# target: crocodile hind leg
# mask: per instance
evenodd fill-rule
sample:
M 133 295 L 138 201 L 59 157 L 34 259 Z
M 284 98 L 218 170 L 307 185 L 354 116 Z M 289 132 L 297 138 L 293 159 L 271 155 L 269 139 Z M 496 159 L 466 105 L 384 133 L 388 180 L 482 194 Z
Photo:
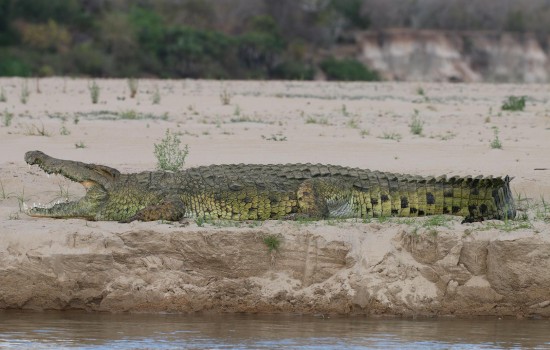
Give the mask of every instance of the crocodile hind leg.
M 333 178 L 320 178 L 318 179 L 309 179 L 301 183 L 297 191 L 298 213 L 298 217 L 314 219 L 341 218 L 357 217 L 360 213 L 360 209 L 354 208 L 352 201 L 352 194 L 351 185 L 342 182 Z
M 139 221 L 155 221 L 160 220 L 173 221 L 177 221 L 181 220 L 184 216 L 185 212 L 185 207 L 182 201 L 178 199 L 167 199 L 155 205 L 150 205 L 140 210 L 135 214 L 126 219 L 118 221 L 122 223 L 127 223 L 138 220 Z
M 301 183 L 297 191 L 298 213 L 291 214 L 285 218 L 290 219 L 296 219 L 300 218 L 307 219 L 321 219 L 329 217 L 329 210 L 326 202 L 321 193 L 320 182 L 321 180 L 316 180 L 310 179 Z

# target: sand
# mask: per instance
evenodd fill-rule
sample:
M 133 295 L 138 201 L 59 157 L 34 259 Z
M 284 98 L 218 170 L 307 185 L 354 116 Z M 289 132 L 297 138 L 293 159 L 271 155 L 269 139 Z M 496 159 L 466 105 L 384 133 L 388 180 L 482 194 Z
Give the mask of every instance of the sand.
M 450 313 L 445 297 L 463 288 L 462 297 L 476 288 L 504 295 L 506 290 L 519 302 L 501 313 L 524 313 L 537 301 L 545 308 L 550 297 L 532 292 L 525 301 L 517 296 L 522 286 L 497 288 L 498 279 L 486 271 L 498 249 L 488 258 L 486 264 L 465 274 L 447 269 L 431 281 L 425 270 L 450 259 L 464 259 L 476 247 L 464 248 L 470 240 L 494 245 L 504 241 L 534 242 L 545 253 L 550 225 L 544 219 L 546 214 L 532 208 L 544 198 L 550 201 L 550 87 L 543 85 L 400 83 L 256 82 L 185 80 L 140 80 L 136 97 L 131 99 L 127 80 L 95 80 L 101 89 L 98 104 L 92 104 L 88 80 L 65 78 L 40 79 L 38 93 L 36 80 L 0 79 L 7 102 L 0 102 L 0 257 L 4 265 L 0 279 L 11 287 L 0 300 L 0 307 L 149 311 L 190 311 L 207 309 L 231 311 L 307 311 L 385 313 Z M 126 224 L 30 218 L 22 211 L 24 204 L 43 203 L 66 197 L 74 199 L 84 194 L 83 187 L 58 176 L 46 176 L 40 169 L 24 164 L 24 152 L 38 149 L 54 157 L 107 165 L 128 173 L 156 168 L 153 150 L 168 129 L 178 134 L 190 150 L 185 167 L 227 163 L 325 163 L 420 175 L 513 175 L 512 190 L 519 199 L 520 215 L 528 210 L 532 225 L 509 232 L 476 224 L 460 225 L 460 219 L 451 219 L 436 238 L 429 229 L 414 230 L 423 222 L 320 223 L 298 226 L 288 223 L 266 223 L 253 227 L 186 226 L 146 223 Z M 185 236 L 200 241 L 209 237 L 217 244 L 235 248 L 235 257 L 244 257 L 242 241 L 224 242 L 224 234 L 247 239 L 253 236 L 262 255 L 246 263 L 262 265 L 256 271 L 232 277 L 212 273 L 207 260 L 193 259 L 188 267 L 172 253 L 156 252 L 151 238 L 171 237 L 185 246 Z M 88 256 L 82 263 L 84 271 L 99 255 L 106 266 L 122 263 L 116 260 L 116 251 L 124 256 L 135 254 L 133 235 L 151 243 L 139 249 L 151 249 L 151 254 L 139 253 L 140 259 L 151 255 L 150 264 L 187 275 L 166 274 L 149 281 L 131 268 L 148 264 L 134 260 L 124 268 L 94 275 L 97 291 L 87 299 L 80 294 L 87 290 L 77 283 L 70 286 L 78 298 L 57 295 L 72 280 L 84 281 L 91 278 L 75 270 L 65 271 L 66 256 Z M 224 307 L 216 293 L 232 282 L 261 286 L 237 307 Z M 446 242 L 455 247 L 430 260 L 415 255 L 410 240 L 419 231 L 422 242 L 438 245 Z M 375 268 L 380 263 L 399 275 L 412 268 L 415 272 L 395 283 L 407 296 L 396 290 L 374 293 L 373 286 L 389 285 Z M 157 302 L 129 301 L 121 291 L 135 290 L 138 279 L 145 290 L 154 291 Z M 270 234 L 281 235 L 286 243 L 276 255 L 263 251 L 261 237 Z M 527 106 L 523 112 L 501 111 L 502 102 L 510 95 L 527 96 Z M 43 296 L 38 287 L 27 287 L 27 298 L 16 299 L 18 284 L 34 280 L 57 286 Z M 174 308 L 161 301 L 168 284 L 188 297 Z M 314 307 L 306 306 L 320 294 L 312 285 L 335 295 Z M 421 135 L 413 135 L 410 125 L 414 115 L 423 123 Z M 197 280 L 188 276 L 198 265 L 209 271 Z M 328 254 L 326 265 L 307 262 L 313 250 L 317 259 Z M 239 260 L 214 259 L 221 266 L 239 266 Z M 210 295 L 208 302 L 190 297 L 189 292 L 202 288 L 196 295 Z M 26 83 L 30 92 L 27 103 L 21 103 L 21 94 Z M 224 287 L 204 287 L 211 276 Z M 458 274 L 463 277 L 442 282 L 445 274 Z M 497 132 L 502 149 L 491 148 Z M 80 248 L 69 242 L 87 236 Z M 485 304 L 469 314 L 488 313 Z M 264 297 L 260 306 L 251 302 L 258 294 Z M 209 250 L 198 249 L 204 254 L 228 254 Z M 153 96 L 157 90 L 161 101 L 154 105 Z M 399 296 L 401 305 L 387 295 Z M 222 95 L 228 96 L 228 105 L 223 103 Z M 428 299 L 439 300 L 436 308 Z M 286 294 L 296 294 L 286 301 Z

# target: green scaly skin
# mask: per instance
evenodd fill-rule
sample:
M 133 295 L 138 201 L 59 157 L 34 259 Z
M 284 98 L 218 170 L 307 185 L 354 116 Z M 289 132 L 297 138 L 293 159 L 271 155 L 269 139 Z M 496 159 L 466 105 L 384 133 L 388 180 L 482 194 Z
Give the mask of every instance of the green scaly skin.
M 39 151 L 26 152 L 25 159 L 28 164 L 40 166 L 45 172 L 60 174 L 85 186 L 87 190 L 86 196 L 77 201 L 57 204 L 50 208 L 31 208 L 27 214 L 38 217 L 67 218 L 83 218 L 89 220 L 114 220 L 122 222 L 163 220 L 176 221 L 187 218 L 254 220 L 306 218 L 314 219 L 337 218 L 365 218 L 389 216 L 412 217 L 439 214 L 450 214 L 464 217 L 466 221 L 513 218 L 516 212 L 509 185 L 510 178 L 473 177 L 423 177 L 388 173 L 338 166 L 314 164 L 260 165 L 215 165 L 198 167 L 179 172 L 145 172 L 133 174 L 121 174 L 118 170 L 105 166 L 53 158 Z

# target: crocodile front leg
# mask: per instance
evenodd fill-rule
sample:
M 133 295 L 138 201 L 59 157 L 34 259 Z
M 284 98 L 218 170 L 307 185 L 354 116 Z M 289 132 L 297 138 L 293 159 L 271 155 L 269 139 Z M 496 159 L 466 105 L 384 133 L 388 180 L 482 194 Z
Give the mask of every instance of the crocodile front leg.
M 176 198 L 177 199 L 168 199 L 164 200 L 158 204 L 154 205 L 150 205 L 140 210 L 135 214 L 125 219 L 118 221 L 121 223 L 127 223 L 138 220 L 139 221 L 155 221 L 160 220 L 173 221 L 177 221 L 181 220 L 184 216 L 185 212 L 185 205 L 181 200 Z

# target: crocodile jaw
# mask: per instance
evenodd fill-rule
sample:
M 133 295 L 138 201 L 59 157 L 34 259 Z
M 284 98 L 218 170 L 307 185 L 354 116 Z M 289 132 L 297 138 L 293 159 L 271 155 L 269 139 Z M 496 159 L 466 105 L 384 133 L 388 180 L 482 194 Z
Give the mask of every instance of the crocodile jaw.
M 80 183 L 86 188 L 86 194 L 84 197 L 74 201 L 57 201 L 50 205 L 35 204 L 25 212 L 30 216 L 35 217 L 64 218 L 82 218 L 88 220 L 95 220 L 98 210 L 102 205 L 108 196 L 107 191 L 100 185 L 92 181 L 80 181 Z

